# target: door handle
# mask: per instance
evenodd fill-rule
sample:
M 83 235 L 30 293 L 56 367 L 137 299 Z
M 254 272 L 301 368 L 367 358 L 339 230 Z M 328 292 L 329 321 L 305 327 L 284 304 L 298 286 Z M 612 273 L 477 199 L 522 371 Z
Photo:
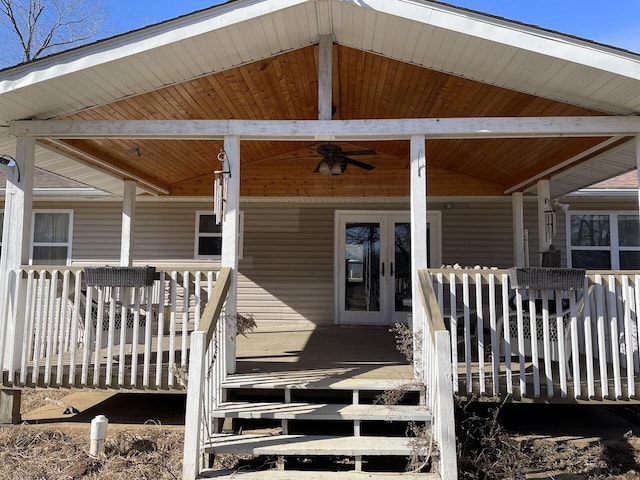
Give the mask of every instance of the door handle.
M 381 271 L 381 276 L 384 277 L 385 275 L 385 264 L 386 263 L 382 262 Z
M 394 265 L 392 261 L 390 264 L 390 276 L 393 277 L 394 275 Z

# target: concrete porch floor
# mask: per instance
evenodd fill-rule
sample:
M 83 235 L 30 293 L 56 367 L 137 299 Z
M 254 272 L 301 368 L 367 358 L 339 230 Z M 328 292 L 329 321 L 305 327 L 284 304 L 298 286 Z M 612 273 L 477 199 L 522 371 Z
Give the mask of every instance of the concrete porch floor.
M 401 353 L 397 351 L 394 333 L 389 331 L 389 327 L 360 327 L 279 325 L 267 326 L 261 325 L 246 337 L 239 336 L 237 342 L 237 373 L 244 374 L 251 373 L 314 370 L 334 371 L 338 375 L 342 374 L 354 377 L 375 379 L 412 380 L 412 368 Z

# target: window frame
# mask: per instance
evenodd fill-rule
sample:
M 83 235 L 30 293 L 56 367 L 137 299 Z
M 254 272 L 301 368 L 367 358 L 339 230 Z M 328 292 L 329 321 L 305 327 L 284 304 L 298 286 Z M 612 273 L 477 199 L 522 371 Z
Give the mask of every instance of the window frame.
M 73 227 L 74 213 L 73 209 L 32 209 L 30 244 L 29 257 L 29 265 L 33 265 L 34 249 L 36 247 L 58 247 L 65 246 L 67 249 L 67 254 L 64 266 L 70 266 L 72 259 L 73 233 Z M 35 242 L 35 222 L 36 214 L 44 214 L 42 213 L 60 214 L 58 213 L 67 214 L 69 218 L 68 227 L 68 238 L 67 242 Z
M 200 225 L 200 218 L 203 216 L 213 216 L 214 212 L 211 210 L 196 210 L 195 215 L 194 251 L 194 259 L 199 260 L 206 260 L 221 261 L 221 255 L 198 255 L 199 240 L 201 237 L 211 237 L 213 238 L 218 237 L 222 238 L 222 227 L 220 234 L 200 233 L 199 229 Z M 244 212 L 239 210 L 238 217 L 238 228 L 239 232 L 238 237 L 238 259 L 243 259 L 243 253 Z
M 640 245 L 636 246 L 620 246 L 619 239 L 619 227 L 618 220 L 620 216 L 635 216 L 640 218 L 640 213 L 636 210 L 607 210 L 603 211 L 583 210 L 570 210 L 566 216 L 566 233 L 567 267 L 572 268 L 572 253 L 575 251 L 609 251 L 611 261 L 610 270 L 620 270 L 620 252 L 633 251 L 640 252 Z M 609 217 L 609 223 L 610 245 L 606 246 L 572 246 L 571 217 L 577 215 L 605 215 Z

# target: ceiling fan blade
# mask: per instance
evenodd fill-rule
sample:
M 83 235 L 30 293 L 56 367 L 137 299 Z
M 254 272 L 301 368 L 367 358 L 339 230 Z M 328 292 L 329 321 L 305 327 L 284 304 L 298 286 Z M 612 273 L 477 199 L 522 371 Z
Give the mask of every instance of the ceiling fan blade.
M 324 160 L 323 158 L 317 165 L 313 172 L 314 173 L 319 173 L 320 171 L 320 167 Z
M 347 157 L 343 157 L 344 161 L 348 164 L 350 164 L 363 169 L 370 171 L 374 169 L 375 167 L 369 164 L 364 163 Z
M 377 153 L 376 151 L 372 150 L 361 150 L 357 151 L 353 151 L 341 152 L 341 154 L 345 156 L 362 155 L 376 155 Z

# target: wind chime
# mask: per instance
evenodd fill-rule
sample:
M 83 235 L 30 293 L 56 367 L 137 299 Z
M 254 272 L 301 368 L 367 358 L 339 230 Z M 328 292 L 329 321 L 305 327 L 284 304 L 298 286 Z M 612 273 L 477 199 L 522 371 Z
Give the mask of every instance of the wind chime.
M 226 210 L 227 200 L 227 189 L 228 179 L 231 175 L 226 152 L 221 148 L 217 156 L 217 160 L 220 162 L 220 166 L 218 170 L 214 171 L 213 188 L 213 209 L 217 226 L 223 221 Z

